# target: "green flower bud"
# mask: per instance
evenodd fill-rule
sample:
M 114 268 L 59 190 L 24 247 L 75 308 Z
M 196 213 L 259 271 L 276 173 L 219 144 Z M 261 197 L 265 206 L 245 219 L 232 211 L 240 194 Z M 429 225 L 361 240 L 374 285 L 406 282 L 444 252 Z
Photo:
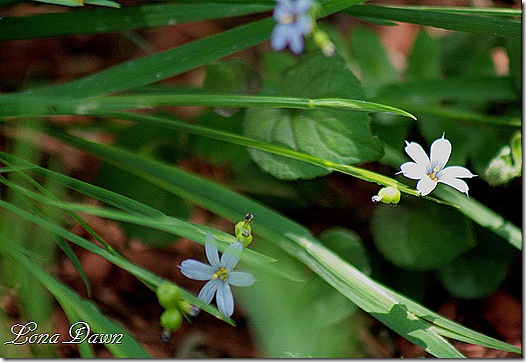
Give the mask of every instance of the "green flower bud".
M 251 214 L 246 214 L 244 220 L 239 222 L 235 225 L 235 234 L 238 241 L 242 242 L 244 247 L 248 246 L 252 241 L 253 237 L 252 236 L 252 230 L 250 224 L 250 223 L 253 219 L 253 215 Z
M 160 318 L 160 324 L 161 326 L 170 330 L 173 331 L 177 330 L 180 326 L 182 322 L 182 316 L 180 312 L 176 309 L 166 309 L 162 314 Z
M 372 201 L 375 203 L 380 202 L 382 202 L 386 204 L 397 204 L 400 200 L 401 195 L 400 191 L 396 188 L 392 187 L 384 187 L 379 191 L 378 195 L 376 195 L 372 197 Z
M 330 39 L 328 35 L 328 34 L 321 30 L 317 29 L 316 29 L 313 35 L 313 39 L 315 44 L 320 48 L 325 56 L 326 57 L 332 57 L 336 52 L 336 48 L 335 46 Z
M 507 145 L 503 147 L 495 157 L 489 163 L 484 173 L 484 177 L 489 184 L 493 186 L 503 185 L 522 174 L 522 155 L 521 136 L 519 132 L 513 136 L 511 143 L 511 147 Z
M 158 300 L 161 306 L 162 306 L 166 309 L 174 308 L 178 306 L 182 295 L 180 289 L 176 285 L 169 283 L 163 283 L 158 287 L 156 292 Z

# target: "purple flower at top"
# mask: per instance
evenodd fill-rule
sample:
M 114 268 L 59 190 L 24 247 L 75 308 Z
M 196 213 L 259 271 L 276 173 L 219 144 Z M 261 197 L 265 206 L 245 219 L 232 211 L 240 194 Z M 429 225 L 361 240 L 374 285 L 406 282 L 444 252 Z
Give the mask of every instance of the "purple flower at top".
M 296 54 L 302 54 L 304 47 L 304 36 L 309 34 L 312 30 L 313 26 L 311 17 L 307 13 L 313 4 L 312 0 L 277 0 L 277 4 L 274 10 L 273 16 L 277 23 L 273 30 L 270 41 L 273 49 L 277 51 L 284 49 L 288 45 L 291 51 Z

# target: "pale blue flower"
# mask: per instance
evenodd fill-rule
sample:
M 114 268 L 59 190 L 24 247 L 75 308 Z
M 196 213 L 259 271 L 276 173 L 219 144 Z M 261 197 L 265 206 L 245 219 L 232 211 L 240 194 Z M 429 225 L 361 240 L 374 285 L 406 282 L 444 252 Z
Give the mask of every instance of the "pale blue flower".
M 239 255 L 243 248 L 241 242 L 235 242 L 227 247 L 220 260 L 216 243 L 214 237 L 207 231 L 205 242 L 205 252 L 210 265 L 194 260 L 187 260 L 183 261 L 180 267 L 182 274 L 191 279 L 204 281 L 209 280 L 198 294 L 198 298 L 209 305 L 215 294 L 218 311 L 229 317 L 233 314 L 234 306 L 234 301 L 230 285 L 242 287 L 250 286 L 254 284 L 255 280 L 254 276 L 248 272 L 234 271 L 233 270 L 239 261 Z
M 277 0 L 277 4 L 274 10 L 273 15 L 277 23 L 272 32 L 270 42 L 273 49 L 278 51 L 283 49 L 288 45 L 293 53 L 298 54 L 302 53 L 304 48 L 304 36 L 309 34 L 312 30 L 313 26 L 311 17 L 307 13 L 313 4 L 312 0 Z
M 446 184 L 468 195 L 469 186 L 460 178 L 471 178 L 475 176 L 468 169 L 458 166 L 445 167 L 450 157 L 452 147 L 450 142 L 443 137 L 436 140 L 431 145 L 430 158 L 419 144 L 413 142 L 409 143 L 406 141 L 405 152 L 416 162 L 407 162 L 401 165 L 401 173 L 406 177 L 419 180 L 416 186 L 417 191 L 424 197 L 433 191 L 439 182 Z

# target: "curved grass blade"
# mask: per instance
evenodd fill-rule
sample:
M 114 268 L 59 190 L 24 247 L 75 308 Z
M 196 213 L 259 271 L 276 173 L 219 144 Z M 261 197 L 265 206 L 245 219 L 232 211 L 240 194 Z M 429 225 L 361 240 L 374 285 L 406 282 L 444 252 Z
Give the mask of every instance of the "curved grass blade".
M 231 95 L 199 94 L 163 94 L 145 94 L 102 97 L 83 99 L 70 99 L 66 100 L 49 96 L 20 95 L 14 98 L 0 97 L 0 117 L 12 117 L 62 115 L 84 115 L 126 109 L 147 109 L 162 106 L 194 106 L 217 107 L 264 108 L 320 109 L 332 109 L 369 112 L 380 112 L 393 114 L 416 119 L 413 115 L 403 110 L 383 104 L 358 100 L 325 98 L 321 99 L 312 99 L 288 97 Z

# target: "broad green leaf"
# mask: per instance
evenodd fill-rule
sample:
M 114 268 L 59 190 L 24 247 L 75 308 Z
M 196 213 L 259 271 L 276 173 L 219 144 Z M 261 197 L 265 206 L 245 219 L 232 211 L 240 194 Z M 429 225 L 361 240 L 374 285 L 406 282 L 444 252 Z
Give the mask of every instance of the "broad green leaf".
M 244 306 L 250 318 L 250 326 L 258 339 L 258 354 L 265 358 L 347 358 L 358 357 L 357 353 L 360 349 L 357 339 L 357 328 L 355 324 L 356 319 L 346 317 L 356 311 L 356 306 L 316 275 L 304 272 L 304 282 L 294 282 L 261 273 L 255 273 L 258 282 L 251 288 L 240 289 L 236 296 Z M 252 246 L 259 252 L 272 255 L 281 261 L 291 264 L 301 264 L 296 260 L 264 239 L 263 242 Z
M 405 79 L 408 81 L 417 81 L 417 82 L 428 79 L 436 79 L 440 78 L 441 73 L 439 57 L 439 46 L 437 41 L 425 30 L 420 30 L 414 42 L 410 53 L 407 59 L 407 67 L 405 73 Z
M 382 147 L 380 142 L 370 134 L 368 116 L 362 113 L 353 112 L 314 110 L 307 112 L 275 109 L 263 110 L 251 109 L 246 112 L 244 131 L 247 136 L 295 149 L 329 161 L 344 164 L 356 164 L 373 160 L 382 156 Z M 342 58 L 337 55 L 327 60 L 319 51 L 303 57 L 296 66 L 288 69 L 281 85 L 282 93 L 289 96 L 310 97 L 343 97 L 352 96 L 359 99 L 365 98 L 357 80 L 352 73 L 346 69 Z M 251 149 L 251 155 L 261 168 L 279 178 L 291 180 L 299 178 L 308 179 L 328 174 L 329 170 L 315 167 L 293 160 Z
M 480 255 L 475 251 L 454 260 L 438 270 L 438 277 L 445 289 L 453 296 L 460 299 L 479 299 L 484 298 L 492 294 L 505 279 L 509 267 L 509 263 L 495 258 L 494 255 Z
M 370 28 L 363 26 L 359 26 L 352 31 L 350 39 L 351 49 L 351 56 L 357 63 L 360 69 L 361 75 L 361 81 L 365 89 L 370 91 L 373 95 L 379 87 L 385 84 L 396 83 L 399 79 L 397 71 L 391 61 L 377 33 Z
M 233 59 L 221 62 L 214 62 L 206 65 L 206 73 L 203 88 L 204 93 L 211 94 L 223 94 L 238 95 L 254 94 L 258 92 L 262 85 L 262 81 L 260 75 L 251 67 L 249 63 L 238 59 Z M 218 107 L 214 110 L 219 114 L 228 117 L 232 116 L 239 108 L 228 108 Z
M 458 31 L 467 32 L 484 35 L 489 35 L 500 36 L 509 38 L 521 36 L 521 23 L 513 20 L 505 20 L 496 18 L 473 15 L 446 13 L 439 11 L 431 11 L 427 9 L 419 9 L 388 6 L 357 5 L 343 11 L 349 15 L 364 16 L 372 18 L 410 23 Z
M 378 205 L 372 216 L 371 225 L 375 245 L 384 257 L 397 266 L 417 271 L 434 270 L 446 264 L 475 246 L 475 239 L 470 222 L 464 217 L 450 208 L 444 206 L 421 201 L 414 205 L 400 204 L 395 207 L 388 205 Z
M 447 291 L 456 298 L 465 299 L 481 299 L 486 297 L 493 293 L 502 283 L 507 276 L 510 263 L 520 255 L 520 252 L 510 245 L 498 244 L 497 235 L 486 233 L 482 228 L 475 228 L 479 243 L 475 248 L 444 266 L 437 270 L 437 275 L 438 279 Z

